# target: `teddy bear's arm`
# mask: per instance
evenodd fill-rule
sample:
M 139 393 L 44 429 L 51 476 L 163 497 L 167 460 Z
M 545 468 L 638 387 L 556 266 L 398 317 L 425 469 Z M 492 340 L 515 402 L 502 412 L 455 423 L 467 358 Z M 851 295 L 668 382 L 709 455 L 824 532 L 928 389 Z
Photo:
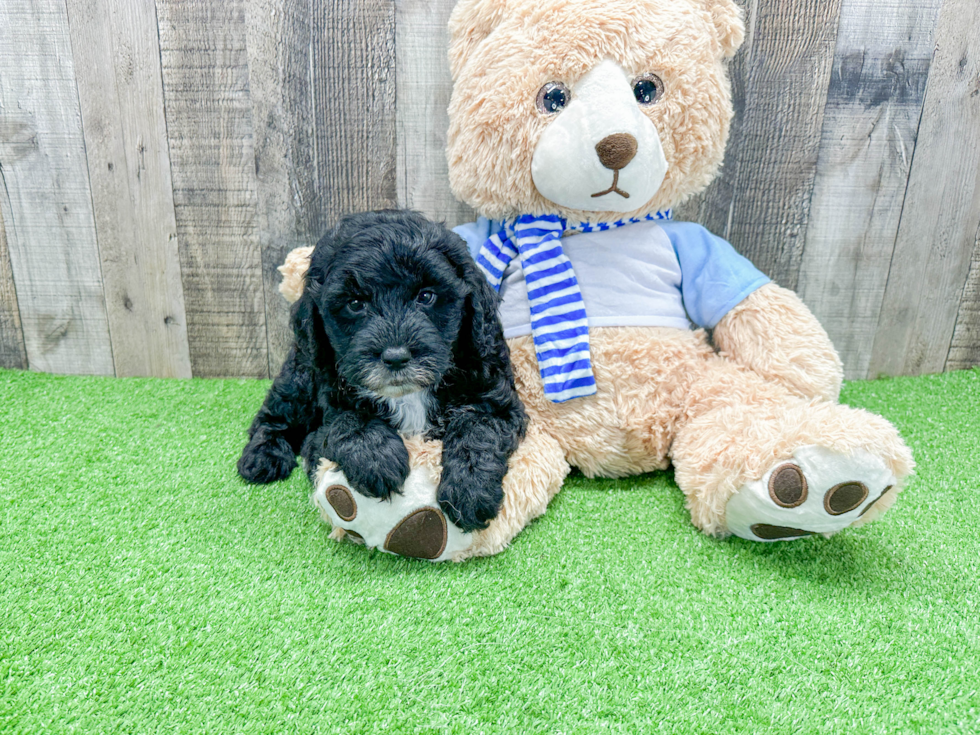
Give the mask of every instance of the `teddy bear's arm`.
M 302 295 L 305 285 L 305 276 L 310 264 L 310 258 L 314 249 L 313 247 L 299 247 L 287 254 L 284 264 L 277 269 L 282 275 L 283 279 L 279 287 L 279 291 L 290 304 L 296 303 Z
M 841 362 L 827 334 L 811 312 L 794 292 L 770 283 L 756 290 L 728 313 L 715 327 L 713 334 L 714 344 L 722 355 L 747 367 L 766 378 L 779 381 L 800 395 L 836 401 L 839 395 L 843 374 Z

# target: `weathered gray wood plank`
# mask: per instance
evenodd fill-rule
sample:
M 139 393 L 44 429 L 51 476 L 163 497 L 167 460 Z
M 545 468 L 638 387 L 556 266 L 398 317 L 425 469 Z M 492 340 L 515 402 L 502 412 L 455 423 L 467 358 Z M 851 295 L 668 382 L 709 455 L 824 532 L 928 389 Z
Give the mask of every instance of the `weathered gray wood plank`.
M 928 83 L 904 208 L 878 323 L 870 365 L 871 375 L 921 374 L 944 370 L 980 221 L 980 31 L 980 5 L 974 0 L 945 0 L 936 33 L 937 45 Z
M 356 3 L 333 2 L 325 5 L 309 0 L 247 0 L 249 70 L 254 124 L 258 203 L 271 372 L 278 371 L 292 338 L 288 326 L 288 305 L 277 291 L 281 278 L 277 269 L 291 248 L 313 245 L 338 217 L 349 212 L 395 205 L 394 186 L 394 12 L 391 0 Z
M 261 258 L 256 219 L 255 163 L 246 46 L 243 0 L 157 0 L 164 94 L 180 259 L 191 364 L 194 376 L 269 376 L 269 368 Z
M 445 151 L 448 122 L 448 109 L 452 88 L 452 82 L 448 61 L 448 19 L 456 0 L 396 0 L 397 98 L 397 192 L 400 205 L 421 211 L 432 218 L 445 221 L 452 226 L 477 219 L 472 209 L 456 200 L 449 188 L 448 167 Z
M 70 374 L 114 374 L 75 81 L 66 11 L 63 0 L 4 0 L 0 5 L 0 193 L 0 210 L 4 219 L 10 262 L 16 287 L 26 351 L 31 369 Z
M 747 90 L 746 86 L 755 38 L 756 19 L 759 0 L 736 0 L 743 9 L 746 30 L 744 42 L 736 54 L 728 63 L 728 73 L 730 81 L 734 113 L 723 163 L 718 175 L 706 190 L 674 208 L 674 216 L 676 220 L 698 222 L 715 234 L 728 238 L 730 234 L 731 214 L 735 189 L 738 179 L 739 156 L 745 119 Z
M 820 151 L 797 291 L 824 326 L 842 357 L 846 378 L 868 378 L 868 365 L 901 215 L 933 48 L 933 36 L 942 0 L 921 0 L 913 5 L 906 0 L 843 0 L 835 56 L 822 132 Z
M 354 211 L 397 206 L 396 187 L 395 107 L 396 103 L 395 18 L 394 0 L 365 0 L 355 3 L 342 0 L 312 3 L 312 60 L 314 75 L 317 174 L 323 183 L 321 209 L 323 221 L 330 223 L 342 215 Z
M 156 16 L 153 0 L 68 0 L 69 18 L 106 301 L 115 370 L 118 376 L 191 377 L 165 119 Z
M 247 37 L 254 130 L 259 232 L 269 349 L 270 373 L 278 373 L 292 339 L 288 323 L 289 305 L 277 290 L 281 277 L 277 270 L 289 251 L 297 247 L 313 245 L 326 228 L 322 215 L 322 186 L 330 185 L 317 176 L 313 72 L 311 61 L 312 31 L 311 0 L 246 0 Z
M 0 216 L 0 367 L 25 370 L 28 366 L 14 284 L 11 270 L 2 213 Z
M 980 365 L 980 228 L 978 231 L 973 251 L 971 267 L 960 304 L 959 311 L 945 370 L 964 369 Z
M 796 286 L 816 167 L 825 102 L 833 59 L 840 0 L 799 0 L 790 4 L 781 0 L 751 0 L 747 4 L 747 40 L 732 65 L 736 112 L 722 173 L 705 194 L 680 209 L 679 217 L 694 217 L 705 226 L 730 240 L 737 249 L 777 282 L 792 289 Z

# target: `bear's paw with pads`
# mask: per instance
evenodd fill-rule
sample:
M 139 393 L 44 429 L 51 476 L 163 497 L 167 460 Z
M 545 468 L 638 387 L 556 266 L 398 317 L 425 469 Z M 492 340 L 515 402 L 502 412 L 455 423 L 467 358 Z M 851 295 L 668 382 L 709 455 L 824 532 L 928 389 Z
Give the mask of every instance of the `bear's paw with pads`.
M 433 561 L 442 561 L 459 557 L 469 551 L 476 537 L 472 534 L 465 534 L 447 519 L 435 500 L 441 472 L 441 443 L 413 437 L 405 439 L 410 458 L 410 472 L 400 492 L 385 500 L 365 496 L 354 491 L 337 465 L 327 460 L 321 460 L 315 476 L 315 490 L 311 499 L 324 521 L 330 523 L 334 530 L 330 537 L 338 540 L 347 537 L 353 542 L 394 554 Z
M 809 445 L 795 449 L 791 459 L 778 461 L 759 479 L 745 484 L 729 499 L 726 508 L 726 520 L 729 532 L 747 540 L 760 541 L 791 540 L 817 534 L 829 536 L 855 523 L 890 492 L 897 492 L 898 479 L 882 459 L 869 452 L 859 449 L 847 454 L 838 452 L 816 445 Z
M 410 459 L 410 473 L 400 492 L 386 501 L 367 497 L 353 490 L 336 463 L 322 459 L 313 478 L 314 488 L 311 500 L 323 520 L 332 526 L 331 538 L 339 541 L 344 539 L 389 553 L 434 561 L 463 561 L 471 557 L 492 555 L 503 551 L 530 521 L 544 513 L 551 499 L 557 494 L 570 468 L 563 458 L 561 447 L 555 440 L 532 426 L 516 451 L 511 455 L 503 482 L 504 499 L 499 513 L 484 530 L 464 533 L 448 519 L 439 507 L 437 495 L 441 472 L 442 443 L 417 436 L 403 436 Z

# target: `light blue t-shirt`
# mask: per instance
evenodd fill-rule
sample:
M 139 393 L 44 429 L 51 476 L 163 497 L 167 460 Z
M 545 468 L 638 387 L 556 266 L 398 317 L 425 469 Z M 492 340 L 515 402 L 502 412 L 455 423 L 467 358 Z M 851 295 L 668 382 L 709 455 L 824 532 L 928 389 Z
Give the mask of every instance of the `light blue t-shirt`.
M 596 232 L 569 234 L 562 238 L 563 250 L 573 265 L 581 291 L 590 327 L 617 326 L 654 326 L 690 329 L 692 324 L 712 329 L 733 307 L 770 280 L 726 241 L 715 236 L 699 224 L 667 221 L 645 221 L 615 229 Z M 506 338 L 531 333 L 530 307 L 519 259 L 515 258 L 505 271 L 500 290 L 501 300 L 500 314 Z M 465 239 L 474 257 L 489 236 L 500 229 L 500 224 L 481 217 L 477 222 L 460 225 L 453 230 Z

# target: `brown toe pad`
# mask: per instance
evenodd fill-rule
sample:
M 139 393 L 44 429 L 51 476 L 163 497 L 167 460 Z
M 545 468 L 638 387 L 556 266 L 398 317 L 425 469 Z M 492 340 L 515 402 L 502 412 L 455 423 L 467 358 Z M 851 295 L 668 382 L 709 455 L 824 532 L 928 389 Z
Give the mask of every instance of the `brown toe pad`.
M 797 528 L 777 526 L 768 524 L 755 524 L 751 526 L 751 531 L 758 537 L 765 540 L 771 540 L 801 537 L 811 535 L 815 532 Z
M 769 491 L 771 499 L 778 505 L 785 508 L 794 508 L 804 503 L 807 497 L 807 481 L 799 466 L 792 464 L 784 464 L 772 473 L 769 480 Z
M 340 518 L 345 521 L 351 521 L 356 517 L 357 513 L 356 503 L 351 493 L 346 487 L 339 485 L 332 485 L 324 492 L 328 501 Z
M 445 549 L 448 538 L 447 524 L 444 515 L 437 509 L 428 507 L 418 509 L 402 519 L 388 535 L 384 545 L 386 550 L 402 556 L 425 559 L 434 559 L 440 556 Z
M 868 489 L 863 483 L 854 481 L 837 484 L 829 490 L 824 498 L 824 508 L 829 515 L 840 515 L 853 510 L 860 506 L 868 496 Z
M 864 515 L 886 494 L 893 489 L 894 485 L 888 485 L 883 491 L 875 500 L 870 503 L 861 511 L 860 516 Z

